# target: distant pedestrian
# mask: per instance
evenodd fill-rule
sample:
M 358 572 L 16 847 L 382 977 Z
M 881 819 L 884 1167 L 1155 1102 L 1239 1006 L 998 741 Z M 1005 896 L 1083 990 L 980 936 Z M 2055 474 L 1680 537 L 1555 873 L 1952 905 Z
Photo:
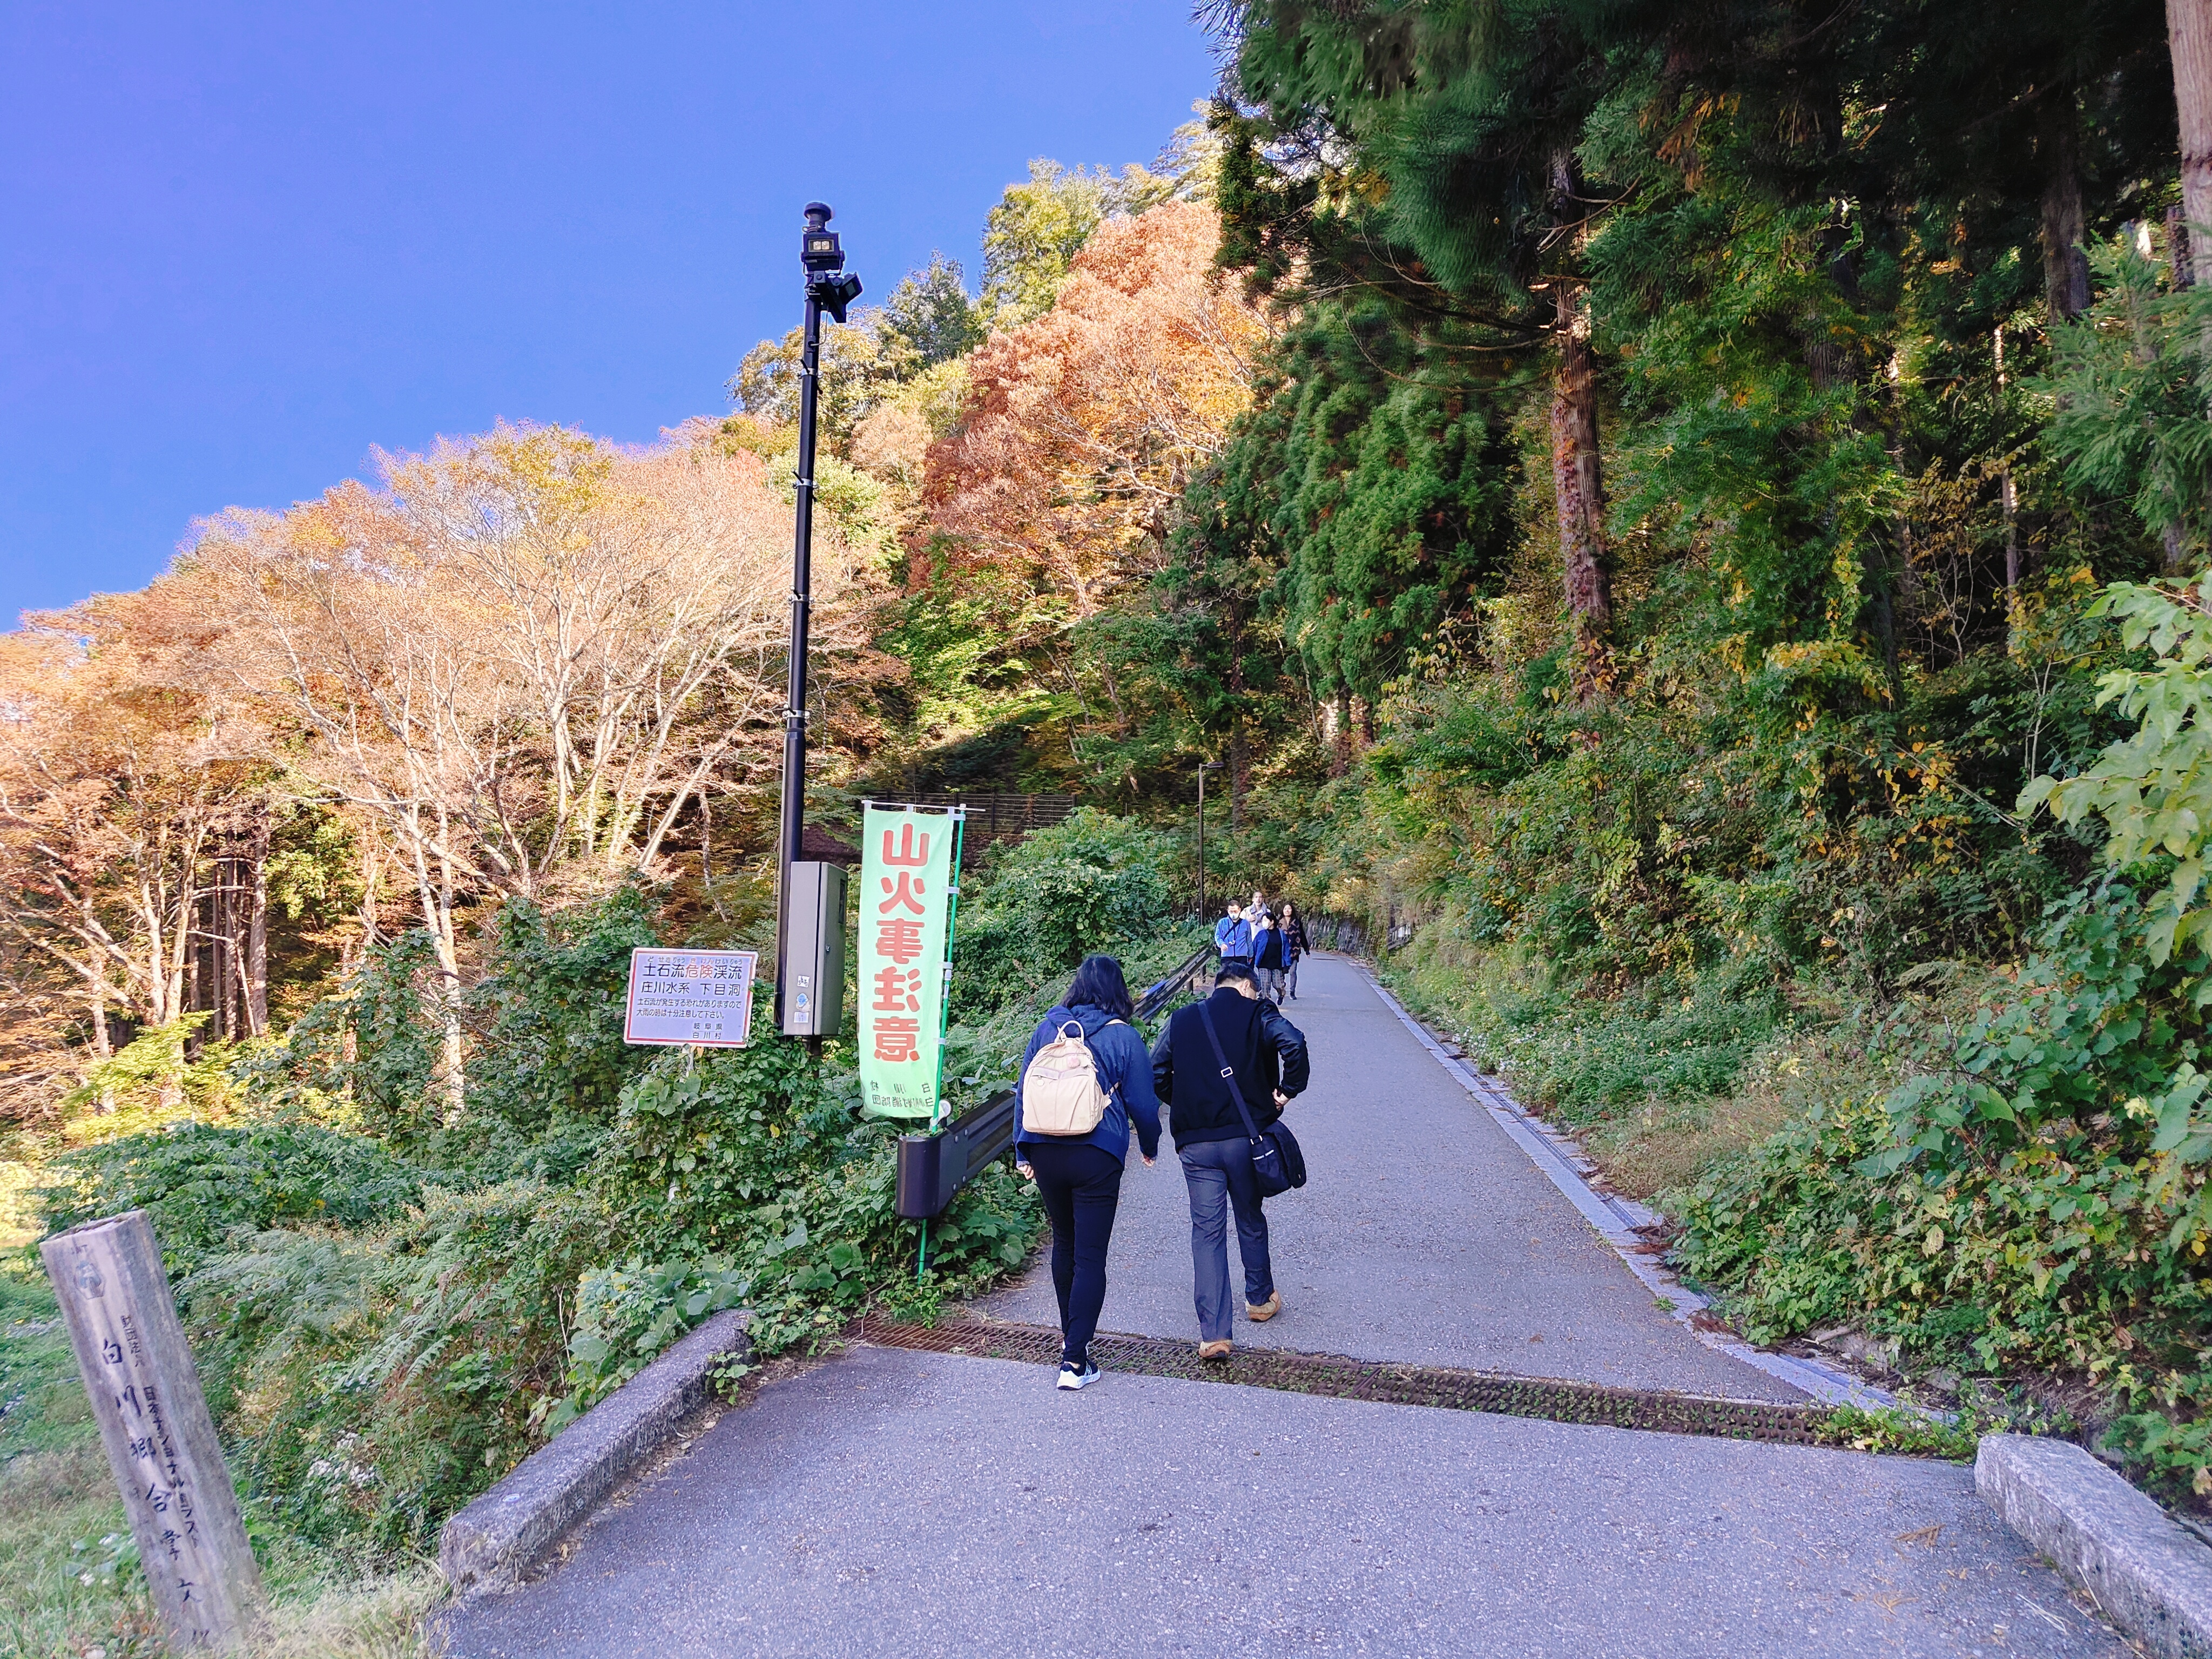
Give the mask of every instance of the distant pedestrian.
M 1247 919 L 1255 924 L 1261 915 L 1272 915 L 1272 911 L 1266 900 L 1262 890 L 1254 889 L 1247 912 Z
M 1261 999 L 1279 1005 L 1282 999 L 1286 963 L 1285 935 L 1272 917 L 1263 913 L 1255 928 L 1254 962 L 1255 981 Z
M 1253 930 L 1242 905 L 1233 899 L 1226 903 L 1224 917 L 1216 924 L 1214 940 L 1223 964 L 1237 963 L 1249 968 L 1253 956 Z
M 1278 1001 L 1297 999 L 1297 963 L 1310 948 L 1307 933 L 1294 902 L 1286 899 L 1283 903 L 1279 927 L 1282 935 L 1285 957 L 1284 996 L 1276 998 Z
M 1075 1391 L 1087 1386 L 1100 1375 L 1089 1351 L 1105 1296 L 1107 1258 L 1133 1120 L 1145 1164 L 1154 1164 L 1161 1129 L 1150 1063 L 1120 963 L 1111 956 L 1093 955 L 1082 963 L 1063 1000 L 1040 1023 L 1024 1056 L 1015 1141 L 1017 1168 L 1037 1184 L 1052 1225 L 1051 1270 L 1060 1315 L 1063 1349 L 1057 1387 Z M 1094 1096 L 1087 1103 L 1098 1115 L 1085 1133 L 1047 1133 L 1031 1126 L 1052 1118 L 1071 1097 L 1081 1104 L 1084 1082 L 1091 1081 L 1104 1097 L 1102 1109 Z M 1079 1043 L 1088 1049 L 1093 1078 L 1083 1079 Z M 1048 1048 L 1043 1065 L 1031 1066 Z M 1075 1124 L 1091 1113 L 1079 1109 Z
M 1231 1353 L 1233 1318 L 1225 1233 L 1227 1215 L 1233 1208 L 1243 1273 L 1247 1317 L 1257 1322 L 1272 1319 L 1283 1307 L 1273 1275 L 1267 1230 L 1245 1123 L 1224 1071 L 1224 1060 L 1260 1130 L 1276 1121 L 1289 1101 L 1307 1088 L 1310 1069 L 1304 1036 L 1271 1004 L 1259 1000 L 1250 969 L 1224 961 L 1210 998 L 1176 1011 L 1152 1053 L 1152 1078 L 1157 1097 L 1169 1106 L 1170 1127 L 1186 1179 L 1191 1215 L 1194 1304 L 1200 1332 L 1200 1358 L 1224 1359 Z

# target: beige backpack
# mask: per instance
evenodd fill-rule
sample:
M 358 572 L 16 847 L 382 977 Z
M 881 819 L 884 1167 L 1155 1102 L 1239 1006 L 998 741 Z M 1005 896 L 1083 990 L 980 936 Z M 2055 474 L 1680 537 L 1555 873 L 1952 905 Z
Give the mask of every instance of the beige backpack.
M 1039 1049 L 1024 1071 L 1021 1086 L 1022 1122 L 1025 1132 L 1041 1136 L 1083 1137 L 1096 1130 L 1105 1112 L 1109 1096 L 1100 1084 L 1096 1065 L 1079 1023 L 1069 1020 L 1052 1042 Z

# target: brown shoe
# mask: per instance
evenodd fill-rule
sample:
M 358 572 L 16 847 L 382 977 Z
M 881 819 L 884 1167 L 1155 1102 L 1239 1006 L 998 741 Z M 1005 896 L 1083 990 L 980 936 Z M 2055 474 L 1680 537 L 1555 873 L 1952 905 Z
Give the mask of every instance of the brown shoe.
M 1201 1360 L 1224 1360 L 1230 1358 L 1232 1351 L 1232 1345 L 1230 1340 L 1224 1339 L 1200 1342 L 1198 1352 Z
M 1279 1291 L 1272 1293 L 1267 1303 L 1255 1306 L 1248 1304 L 1246 1310 L 1247 1317 L 1254 1322 L 1263 1322 L 1273 1318 L 1281 1311 L 1283 1304 Z

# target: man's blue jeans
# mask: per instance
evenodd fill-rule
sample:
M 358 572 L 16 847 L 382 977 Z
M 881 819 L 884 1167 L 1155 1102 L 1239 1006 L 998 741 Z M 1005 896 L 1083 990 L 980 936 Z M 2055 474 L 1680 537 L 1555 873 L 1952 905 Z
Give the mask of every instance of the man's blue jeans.
M 1274 1294 L 1267 1226 L 1251 1161 L 1249 1142 L 1240 1134 L 1230 1139 L 1195 1143 L 1178 1150 L 1186 1180 L 1191 1214 L 1194 1298 L 1202 1342 L 1226 1339 L 1231 1336 L 1234 1316 L 1226 1246 L 1227 1212 L 1234 1207 L 1247 1303 L 1262 1304 Z

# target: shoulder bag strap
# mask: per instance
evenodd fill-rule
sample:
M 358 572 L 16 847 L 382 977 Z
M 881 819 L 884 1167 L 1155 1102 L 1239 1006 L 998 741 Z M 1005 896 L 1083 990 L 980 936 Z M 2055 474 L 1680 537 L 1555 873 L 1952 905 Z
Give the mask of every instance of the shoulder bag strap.
M 1206 1004 L 1203 1000 L 1196 1005 L 1200 1017 L 1220 1068 L 1219 1075 L 1225 1080 L 1250 1140 L 1257 1141 L 1260 1138 L 1255 1121 L 1225 1054 Z

